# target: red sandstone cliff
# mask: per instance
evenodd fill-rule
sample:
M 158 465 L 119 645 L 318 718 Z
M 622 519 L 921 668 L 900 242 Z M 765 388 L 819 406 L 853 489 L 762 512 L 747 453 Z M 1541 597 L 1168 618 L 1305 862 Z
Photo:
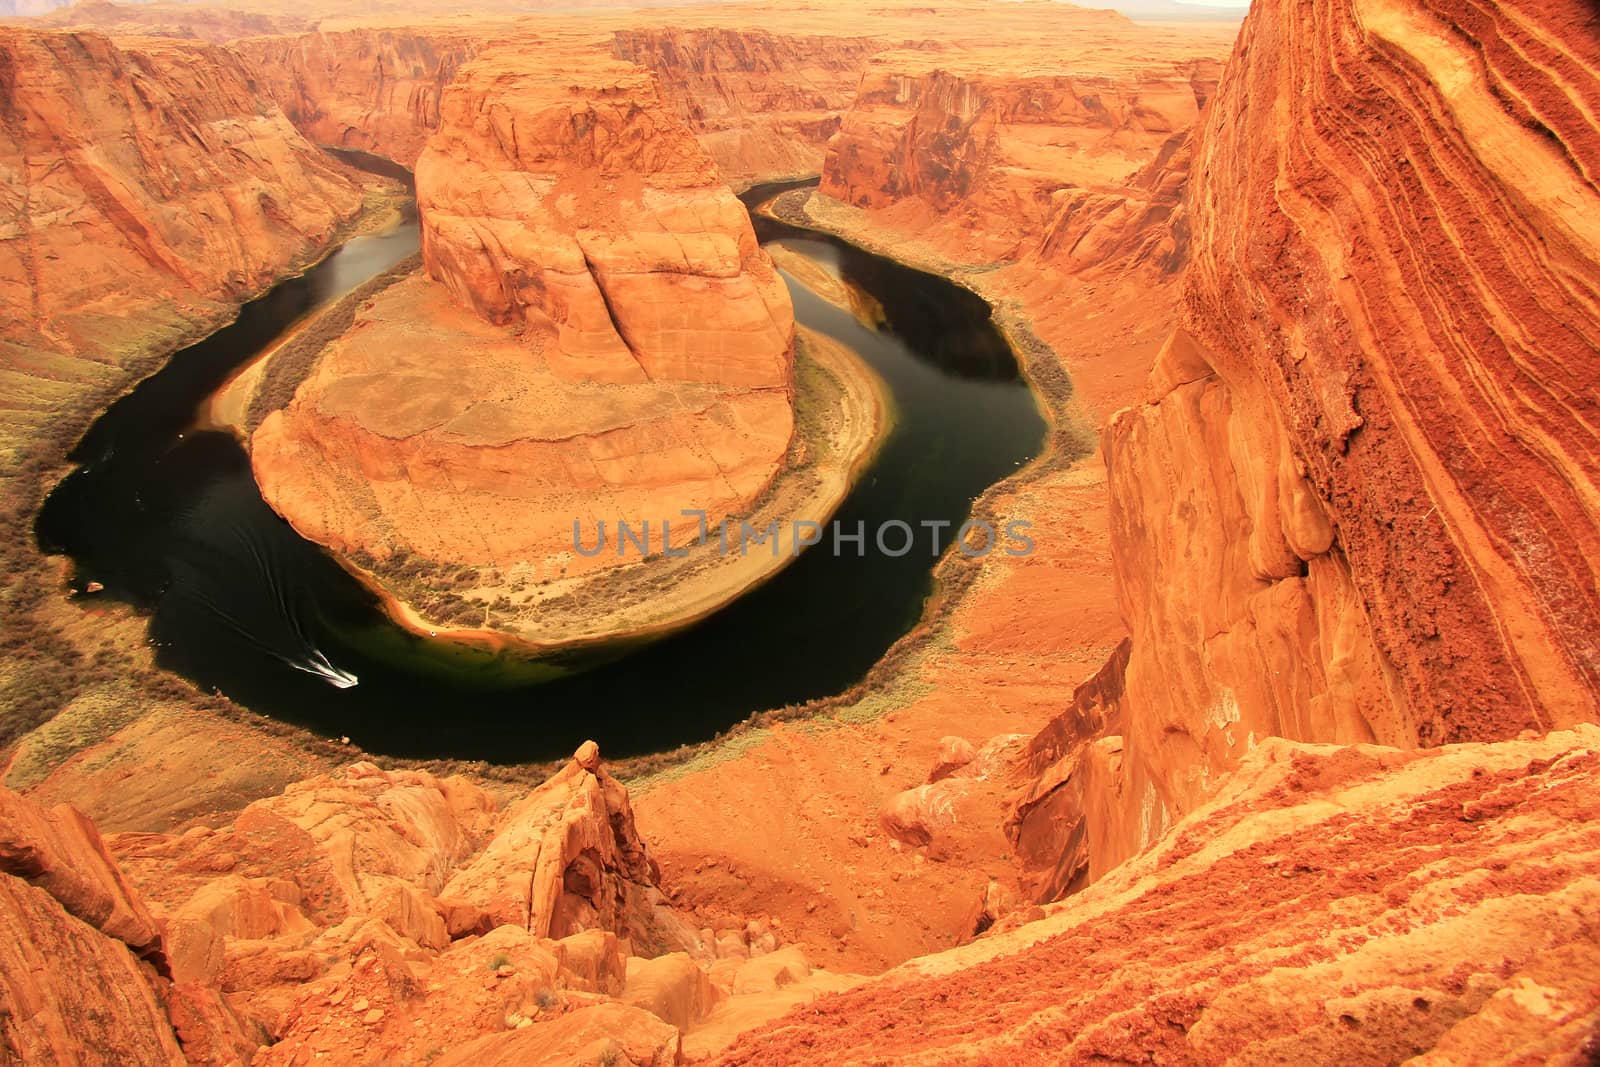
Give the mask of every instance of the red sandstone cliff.
M 512 49 L 478 61 L 446 92 L 441 129 L 418 164 L 418 200 L 423 222 L 423 256 L 430 274 L 491 322 L 549 321 L 558 329 L 557 345 L 548 355 L 557 372 L 586 380 L 621 382 L 684 380 L 753 388 L 788 388 L 793 322 L 786 290 L 758 244 L 742 207 L 722 183 L 714 163 L 662 103 L 655 76 L 630 65 L 602 61 L 571 69 L 532 70 Z
M 265 419 L 252 440 L 253 463 L 264 494 L 304 535 L 328 545 L 385 555 L 400 548 L 435 560 L 531 569 L 539 577 L 626 562 L 615 550 L 587 562 L 574 553 L 573 524 L 676 521 L 685 507 L 723 516 L 747 508 L 775 478 L 791 440 L 793 316 L 786 289 L 756 240 L 747 216 L 689 130 L 662 102 L 653 73 L 602 55 L 551 53 L 548 64 L 530 64 L 520 48 L 480 55 L 445 92 L 441 125 L 416 167 L 424 262 L 434 281 L 412 278 L 364 307 L 353 330 L 329 347 L 288 408 Z
M 1208 798 L 1224 775 L 1266 737 L 1411 746 L 1505 738 L 1597 718 L 1600 611 L 1594 560 L 1600 558 L 1599 445 L 1594 429 L 1600 275 L 1598 106 L 1600 45 L 1592 12 L 1566 3 L 1502 5 L 1495 15 L 1471 4 L 1362 0 L 1330 4 L 1257 3 L 1197 143 L 1188 214 L 1194 237 L 1181 326 L 1164 349 L 1142 402 L 1115 419 L 1106 437 L 1119 598 L 1133 637 L 1125 677 L 1085 696 L 1084 724 L 1041 742 L 1037 763 L 1058 762 L 1031 791 L 1017 829 L 1022 838 L 1075 820 L 1050 798 L 1093 765 L 1117 815 L 1084 819 L 1096 874 Z M 1118 735 L 1114 762 L 1096 757 L 1110 733 Z
M 617 28 L 610 43 L 613 56 L 654 70 L 666 99 L 714 159 L 726 181 L 744 182 L 815 173 L 820 169 L 824 147 L 854 95 L 867 57 L 884 46 L 881 38 L 774 33 L 753 28 Z M 453 31 L 436 27 L 363 28 L 246 39 L 236 43 L 293 122 L 317 143 L 367 150 L 414 166 L 431 132 L 439 127 L 442 95 L 463 64 L 513 30 L 490 22 Z M 523 55 L 542 55 L 556 67 L 604 57 L 606 44 L 580 32 L 525 43 Z
M 1063 239 L 1069 220 L 1080 227 L 1114 210 L 1130 214 L 1137 226 L 1148 212 L 1124 208 L 1130 178 L 1140 203 L 1155 195 L 1171 206 L 1182 181 L 1162 182 L 1168 168 L 1146 175 L 1137 173 L 1159 157 L 1166 164 L 1216 83 L 1217 63 L 1204 55 L 1209 43 L 1202 40 L 1175 51 L 1195 58 L 1124 60 L 1107 71 L 1100 60 L 1082 60 L 1082 74 L 1070 54 L 1052 62 L 1042 48 L 969 50 L 958 54 L 893 52 L 875 57 L 823 167 L 822 193 L 878 216 L 883 224 L 915 233 L 963 260 L 1020 259 L 1044 246 L 1052 253 L 1082 245 L 1080 238 Z M 1136 33 L 1114 18 L 1104 26 L 1109 38 Z
M 1147 265 L 1163 276 L 1174 275 L 1186 265 L 1191 238 L 1186 203 L 1193 158 L 1193 130 L 1189 127 L 1169 135 L 1152 160 L 1117 190 L 1094 191 L 1076 186 L 1053 191 L 1048 216 L 1032 264 L 1044 270 L 1055 270 L 1082 277 L 1103 269 L 1118 271 L 1137 270 Z
M 239 41 L 236 46 L 252 65 L 261 81 L 295 125 L 316 143 L 368 151 L 413 167 L 429 136 L 439 126 L 441 98 L 461 67 L 483 46 L 484 33 L 466 30 L 456 33 L 438 29 L 360 29 L 289 36 L 260 37 Z
M 216 46 L 148 40 L 116 42 L 90 33 L 52 34 L 0 29 L 0 236 L 0 342 L 113 359 L 144 350 L 146 330 L 220 318 L 229 305 L 261 289 L 291 265 L 318 250 L 360 206 L 360 193 L 339 168 L 304 140 L 262 92 L 239 54 Z
M 826 143 L 839 128 L 841 117 L 853 99 L 868 57 L 885 46 L 880 40 L 864 37 L 779 34 L 753 29 L 663 29 L 617 30 L 613 44 L 616 56 L 648 67 L 659 77 L 665 95 L 715 160 L 724 178 L 731 182 L 746 182 L 817 173 L 821 169 Z

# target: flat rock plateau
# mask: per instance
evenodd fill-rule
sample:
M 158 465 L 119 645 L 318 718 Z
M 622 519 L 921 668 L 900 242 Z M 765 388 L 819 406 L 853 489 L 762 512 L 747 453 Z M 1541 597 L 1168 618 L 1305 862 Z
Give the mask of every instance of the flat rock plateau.
M 1255 0 L 1244 22 L 1148 21 L 1056 3 L 541 8 L 310 4 L 295 0 L 59 7 L 28 1 L 0 21 L 0 418 L 0 1062 L 155 1064 L 1592 1064 L 1600 1050 L 1600 614 L 1600 15 L 1585 0 Z M 687 498 L 725 515 L 770 497 L 797 462 L 797 366 L 809 343 L 734 190 L 815 175 L 773 211 L 973 290 L 990 302 L 1052 427 L 1043 455 L 977 499 L 975 512 L 1033 522 L 1036 552 L 945 557 L 924 618 L 853 690 L 803 708 L 762 711 L 715 742 L 656 757 L 607 763 L 592 742 L 543 768 L 389 759 L 269 721 L 155 668 L 143 618 L 105 598 L 66 595 L 67 562 L 36 549 L 32 520 L 94 416 L 177 350 L 343 239 L 391 220 L 402 191 L 318 148 L 360 149 L 414 167 L 422 255 L 356 304 L 280 392 L 232 403 L 265 499 L 298 529 L 389 582 L 435 624 L 443 591 L 476 610 L 518 580 L 613 578 L 562 553 L 572 518 L 654 511 Z

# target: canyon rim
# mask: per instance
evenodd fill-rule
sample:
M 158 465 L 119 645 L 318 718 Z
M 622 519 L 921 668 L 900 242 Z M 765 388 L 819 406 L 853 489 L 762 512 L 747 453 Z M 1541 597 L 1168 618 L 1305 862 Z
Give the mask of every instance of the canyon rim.
M 669 4 L 26 2 L 0 6 L 0 1062 L 34 1064 L 1594 1064 L 1600 1051 L 1600 12 L 1584 0 L 1253 0 L 1247 10 L 1179 3 Z M 947 530 L 939 552 L 805 548 L 800 524 Z M 666 521 L 671 539 L 589 552 L 573 532 Z M 789 531 L 753 552 L 718 550 L 716 529 Z M 980 551 L 981 529 L 1027 531 L 1029 551 Z

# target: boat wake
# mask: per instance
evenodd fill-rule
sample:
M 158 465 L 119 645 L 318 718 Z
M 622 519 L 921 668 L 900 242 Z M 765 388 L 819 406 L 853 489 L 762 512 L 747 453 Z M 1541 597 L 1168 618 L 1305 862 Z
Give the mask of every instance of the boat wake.
M 296 670 L 315 676 L 340 689 L 351 689 L 360 683 L 357 675 L 333 664 L 318 646 L 303 617 L 301 598 L 291 589 L 291 567 L 281 560 L 272 536 L 261 536 L 262 526 L 225 517 L 237 515 L 214 499 L 210 508 L 195 508 L 184 519 L 188 549 L 169 558 L 172 583 L 167 594 L 201 610 L 256 650 Z M 256 571 L 260 580 L 246 585 L 257 594 L 239 598 L 236 573 L 241 567 Z M 229 495 L 221 486 L 215 496 Z
M 320 650 L 313 650 L 310 660 L 306 662 L 298 662 L 288 661 L 292 667 L 322 677 L 332 685 L 340 689 L 352 688 L 358 684 L 358 677 L 352 673 L 333 666 Z

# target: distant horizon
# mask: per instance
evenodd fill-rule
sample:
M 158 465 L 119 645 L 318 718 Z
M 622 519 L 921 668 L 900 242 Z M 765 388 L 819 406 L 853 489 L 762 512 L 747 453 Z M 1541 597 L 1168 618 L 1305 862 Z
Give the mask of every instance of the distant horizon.
M 1248 13 L 1250 6 L 1249 0 L 1066 0 L 1071 3 L 1094 8 L 1105 8 L 1114 10 L 1136 20 L 1178 20 L 1182 21 L 1215 19 L 1242 20 Z

